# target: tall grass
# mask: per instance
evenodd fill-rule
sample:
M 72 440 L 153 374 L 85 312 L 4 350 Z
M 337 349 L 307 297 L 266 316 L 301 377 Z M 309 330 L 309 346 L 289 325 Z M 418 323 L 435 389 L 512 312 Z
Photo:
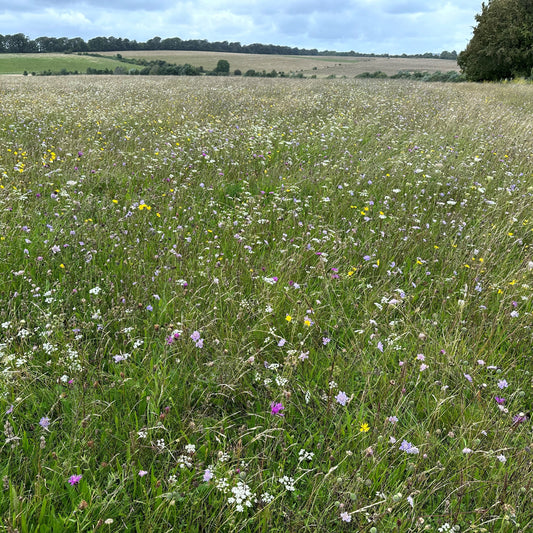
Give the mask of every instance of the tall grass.
M 2 84 L 0 106 L 0 304 L 0 408 L 4 438 L 0 441 L 1 515 L 8 531 L 280 531 L 529 531 L 532 527 L 532 281 L 533 103 L 531 85 L 440 85 L 388 80 L 122 79 L 85 77 L 62 79 L 11 79 Z

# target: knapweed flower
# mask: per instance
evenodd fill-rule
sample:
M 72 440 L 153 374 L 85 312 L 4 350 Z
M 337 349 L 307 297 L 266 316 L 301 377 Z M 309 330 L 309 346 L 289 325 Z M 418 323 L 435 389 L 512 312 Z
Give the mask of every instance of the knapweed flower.
M 283 411 L 284 407 L 282 403 L 278 403 L 272 402 L 270 406 L 272 415 L 284 416 L 284 414 L 280 412 L 282 409 Z
M 80 481 L 82 477 L 82 475 L 71 475 L 67 482 L 73 486 L 77 485 Z
M 340 405 L 345 406 L 349 400 L 349 398 L 344 391 L 339 391 L 339 392 L 335 398 L 335 399 Z
M 176 331 L 174 332 L 166 338 L 166 340 L 167 344 L 171 344 L 180 337 L 180 333 Z
M 496 403 L 500 405 L 503 405 L 505 402 L 505 398 L 496 396 L 495 399 Z

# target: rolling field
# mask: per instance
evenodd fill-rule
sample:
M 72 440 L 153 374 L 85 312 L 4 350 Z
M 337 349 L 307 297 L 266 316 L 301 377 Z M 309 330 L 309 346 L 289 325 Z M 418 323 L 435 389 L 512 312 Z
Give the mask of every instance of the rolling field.
M 456 62 L 451 60 L 430 59 L 357 57 L 329 56 L 295 56 L 225 53 L 209 52 L 164 51 L 125 51 L 120 54 L 126 58 L 142 58 L 150 60 L 159 59 L 172 63 L 179 64 L 188 63 L 197 67 L 203 66 L 205 70 L 214 70 L 219 59 L 226 59 L 230 64 L 231 72 L 238 68 L 243 73 L 250 69 L 269 72 L 274 69 L 279 72 L 292 73 L 301 73 L 307 77 L 315 75 L 319 78 L 332 76 L 352 78 L 360 73 L 381 71 L 389 75 L 397 74 L 399 70 L 432 72 L 439 71 L 444 72 L 460 70 Z M 111 56 L 116 55 L 113 51 L 103 54 Z
M 113 69 L 124 65 L 115 59 L 109 58 L 85 56 L 80 56 L 73 54 L 36 54 L 0 54 L 0 74 L 21 74 L 25 71 L 31 74 L 33 72 L 39 73 L 50 70 L 54 72 L 58 72 L 64 69 L 72 72 L 77 71 L 84 74 L 88 68 L 105 69 Z
M 226 59 L 230 64 L 232 74 L 238 68 L 243 74 L 250 69 L 269 72 L 273 70 L 287 74 L 302 74 L 307 77 L 314 76 L 321 78 L 331 76 L 352 78 L 360 73 L 381 71 L 391 76 L 402 70 L 410 71 L 435 72 L 460 71 L 457 63 L 453 60 L 397 58 L 377 58 L 369 57 L 353 58 L 338 56 L 331 57 L 264 55 L 209 52 L 155 51 L 125 51 L 120 54 L 125 58 L 131 58 L 151 60 L 163 60 L 173 64 L 190 64 L 196 67 L 202 66 L 207 71 L 214 70 L 219 59 Z M 136 67 L 115 60 L 116 52 L 104 52 L 100 54 L 109 58 L 69 54 L 0 54 L 0 74 L 17 74 L 47 71 L 59 72 L 63 69 L 85 73 L 88 68 L 104 69 L 131 68 Z
M 355 80 L 85 76 L 53 77 L 4 77 L 0 86 L 0 449 L 0 522 L 5 531 L 274 532 L 525 532 L 533 530 L 533 440 L 531 414 L 533 399 L 533 97 L 530 84 L 437 84 L 395 80 Z

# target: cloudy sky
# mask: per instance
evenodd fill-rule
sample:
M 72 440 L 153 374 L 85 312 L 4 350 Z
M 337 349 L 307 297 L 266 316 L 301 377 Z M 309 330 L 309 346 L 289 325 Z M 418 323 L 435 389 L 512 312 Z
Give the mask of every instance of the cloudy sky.
M 148 0 L 17 0 L 0 5 L 0 32 L 4 34 L 23 33 L 32 39 L 42 36 L 57 37 L 81 37 L 85 40 L 98 36 L 112 36 L 145 41 L 155 36 L 188 39 L 206 39 L 210 41 L 237 41 L 243 44 L 259 43 L 344 51 L 402 54 L 463 50 L 471 37 L 475 14 L 481 11 L 481 0 L 455 0 L 438 2 L 433 0 Z

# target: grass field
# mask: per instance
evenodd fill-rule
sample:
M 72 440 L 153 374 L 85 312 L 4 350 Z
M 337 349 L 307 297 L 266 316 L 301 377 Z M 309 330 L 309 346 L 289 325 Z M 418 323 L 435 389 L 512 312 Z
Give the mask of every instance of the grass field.
M 272 532 L 532 532 L 533 272 L 533 104 L 531 84 L 439 84 L 386 80 L 328 80 L 88 76 L 52 78 L 3 77 L 0 91 L 0 408 L 3 436 L 0 442 L 0 515 L 5 531 Z
M 143 51 L 131 52 L 125 51 L 120 54 L 126 58 L 135 58 L 151 60 L 162 60 L 175 64 L 190 64 L 196 67 L 202 66 L 206 70 L 214 70 L 220 58 L 228 60 L 233 73 L 237 68 L 243 73 L 251 69 L 261 72 L 270 72 L 274 69 L 279 72 L 284 72 L 288 75 L 302 73 L 306 78 L 314 75 L 320 78 L 331 76 L 352 78 L 360 73 L 381 71 L 391 76 L 402 70 L 410 71 L 435 72 L 460 71 L 457 62 L 450 60 L 398 58 L 380 58 L 366 57 L 360 58 L 336 57 L 286 56 L 205 52 L 157 51 Z M 47 71 L 59 72 L 63 69 L 85 73 L 88 68 L 104 69 L 108 68 L 113 70 L 117 67 L 130 67 L 114 59 L 116 52 L 103 52 L 108 59 L 97 57 L 68 54 L 0 54 L 0 74 L 17 74 Z
M 443 72 L 454 71 L 460 72 L 456 62 L 451 60 L 429 59 L 397 58 L 362 57 L 358 58 L 338 56 L 296 56 L 201 52 L 171 51 L 131 51 L 121 53 L 123 57 L 154 59 L 161 59 L 170 63 L 181 64 L 188 63 L 196 67 L 203 66 L 205 70 L 214 70 L 219 59 L 226 59 L 230 64 L 231 72 L 239 68 L 243 73 L 250 69 L 269 72 L 274 69 L 279 72 L 292 73 L 301 73 L 307 77 L 315 75 L 319 78 L 332 76 L 352 78 L 360 73 L 381 71 L 389 75 L 397 74 L 399 70 L 432 72 L 439 71 Z M 117 54 L 110 52 L 103 54 L 112 56 Z
M 21 74 L 25 71 L 31 74 L 33 72 L 39 73 L 45 71 L 59 72 L 63 69 L 72 72 L 77 71 L 84 74 L 88 68 L 105 69 L 115 69 L 124 65 L 115 59 L 98 57 L 84 56 L 80 56 L 72 54 L 36 54 L 0 54 L 0 74 Z

